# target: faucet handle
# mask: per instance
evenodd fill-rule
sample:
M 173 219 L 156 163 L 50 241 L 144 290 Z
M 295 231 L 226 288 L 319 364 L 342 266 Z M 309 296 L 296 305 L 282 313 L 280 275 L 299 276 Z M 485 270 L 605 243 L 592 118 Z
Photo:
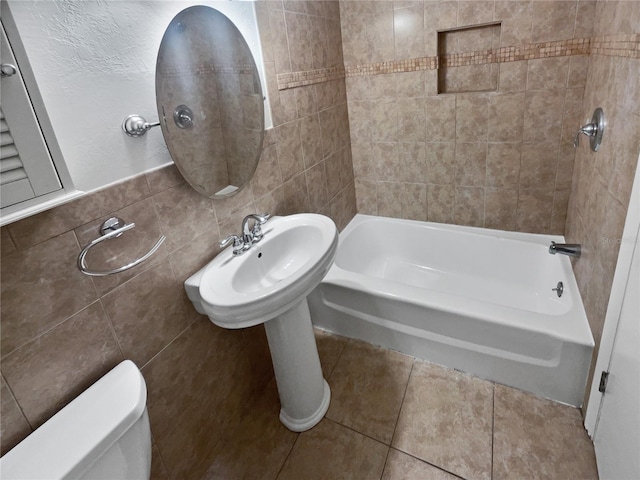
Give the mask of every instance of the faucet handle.
M 580 135 L 583 134 L 589 137 L 597 136 L 598 130 L 598 125 L 594 123 L 590 123 L 581 127 L 576 134 L 574 138 L 574 148 L 579 146 Z
M 256 223 L 259 225 L 263 225 L 265 223 L 270 219 L 271 215 L 272 214 L 267 213 L 264 213 L 260 214 L 254 214 L 254 219 L 256 219 Z
M 590 123 L 586 124 L 579 129 L 575 135 L 573 144 L 576 149 L 579 145 L 580 139 L 580 135 L 583 134 L 588 137 L 589 137 L 591 150 L 595 152 L 598 151 L 601 143 L 605 127 L 605 123 L 604 114 L 601 108 L 596 108 L 594 112 Z
M 267 222 L 271 215 L 267 213 L 262 214 L 255 214 L 255 219 L 256 221 L 252 230 L 253 239 L 254 243 L 258 242 L 262 239 L 264 235 L 262 231 L 261 226 Z
M 233 243 L 233 255 L 235 256 L 239 255 L 243 253 L 245 249 L 245 245 L 243 241 L 239 236 L 235 235 L 231 235 L 221 241 L 219 245 L 222 250 L 232 243 Z

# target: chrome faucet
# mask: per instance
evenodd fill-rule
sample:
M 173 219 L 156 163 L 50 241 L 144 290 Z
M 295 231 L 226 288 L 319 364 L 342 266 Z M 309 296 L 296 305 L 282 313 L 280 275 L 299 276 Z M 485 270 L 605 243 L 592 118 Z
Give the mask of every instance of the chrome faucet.
M 264 235 L 262 231 L 261 226 L 267 222 L 271 215 L 266 213 L 264 214 L 251 214 L 246 216 L 242 222 L 242 232 L 241 236 L 235 235 L 231 235 L 224 239 L 219 245 L 222 250 L 231 244 L 233 244 L 233 255 L 236 256 L 242 255 L 245 251 L 249 250 L 253 244 L 258 242 L 262 239 Z M 249 224 L 250 220 L 254 220 L 254 224 L 252 229 L 249 228 Z
M 261 228 L 262 225 L 265 224 L 270 217 L 270 214 L 267 213 L 263 214 L 249 214 L 243 219 L 242 226 L 243 240 L 245 244 L 249 242 L 249 245 L 259 242 L 263 238 L 263 234 Z M 249 230 L 249 221 L 254 219 L 254 226 L 252 230 Z
M 558 253 L 574 257 L 581 257 L 581 244 L 560 244 L 553 241 L 549 247 L 549 253 L 554 255 Z

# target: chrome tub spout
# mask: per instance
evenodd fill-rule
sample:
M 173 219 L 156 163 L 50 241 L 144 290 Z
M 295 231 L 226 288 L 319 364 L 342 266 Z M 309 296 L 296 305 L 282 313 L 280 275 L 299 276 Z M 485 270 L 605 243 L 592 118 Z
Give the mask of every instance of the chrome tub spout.
M 555 255 L 557 253 L 574 257 L 580 257 L 581 253 L 581 244 L 560 244 L 553 241 L 549 247 L 549 253 Z

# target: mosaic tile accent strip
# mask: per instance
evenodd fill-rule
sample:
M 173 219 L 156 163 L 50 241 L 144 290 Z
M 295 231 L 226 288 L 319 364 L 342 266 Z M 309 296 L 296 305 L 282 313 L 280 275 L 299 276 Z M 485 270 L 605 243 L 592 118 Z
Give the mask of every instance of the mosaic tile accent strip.
M 613 35 L 591 38 L 591 53 L 599 55 L 610 56 L 625 57 L 629 58 L 640 59 L 640 33 L 635 34 L 619 35 Z
M 340 79 L 345 77 L 345 67 L 343 66 L 329 68 L 278 74 L 277 79 L 278 89 L 281 90 L 320 83 Z
M 346 67 L 345 74 L 347 77 L 354 76 L 361 76 L 381 74 L 427 70 L 434 70 L 438 68 L 438 57 L 424 57 L 398 61 L 392 61 L 367 64 Z
M 590 38 L 585 38 L 539 43 L 516 47 L 511 46 L 479 51 L 457 53 L 453 54 L 419 58 L 410 60 L 362 65 L 347 67 L 345 73 L 347 77 L 353 76 L 372 75 L 381 73 L 404 72 L 423 70 L 432 70 L 443 67 L 456 67 L 510 62 L 534 59 L 574 55 L 585 55 L 590 53 Z
M 278 89 L 281 90 L 319 83 L 346 77 L 362 76 L 430 70 L 435 70 L 441 67 L 456 67 L 497 63 L 503 63 L 544 58 L 593 54 L 624 57 L 640 59 L 640 33 L 636 34 L 612 35 L 590 38 L 581 38 L 525 45 L 521 47 L 511 46 L 485 50 L 444 55 L 358 65 L 279 74 L 277 76 Z
M 202 64 L 194 66 L 188 65 L 180 65 L 163 68 L 160 73 L 165 76 L 184 76 L 195 75 L 218 74 L 222 75 L 229 74 L 252 74 L 254 70 L 253 64 Z

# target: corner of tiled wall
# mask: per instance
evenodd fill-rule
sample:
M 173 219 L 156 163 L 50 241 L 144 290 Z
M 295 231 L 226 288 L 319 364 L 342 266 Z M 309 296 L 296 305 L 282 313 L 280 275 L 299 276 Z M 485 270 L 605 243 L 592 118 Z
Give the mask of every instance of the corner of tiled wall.
M 576 163 L 566 225 L 566 241 L 583 244 L 583 255 L 574 262 L 574 270 L 587 315 L 596 343 L 592 365 L 594 369 L 610 294 L 634 177 L 640 153 L 640 56 L 625 56 L 629 51 L 623 46 L 638 44 L 640 33 L 640 2 L 628 1 L 600 1 L 596 2 L 594 34 L 598 44 L 591 54 L 581 114 L 582 121 L 590 119 L 594 108 L 601 107 L 605 113 L 606 127 L 599 152 L 592 152 L 585 137 L 577 150 Z M 585 397 L 585 407 L 588 400 L 588 388 Z M 589 384 L 594 374 L 590 371 Z
M 344 79 L 340 78 L 291 88 L 279 89 L 277 75 L 285 73 L 336 68 L 342 65 L 342 48 L 340 38 L 340 14 L 337 1 L 264 1 L 256 4 L 274 124 L 274 129 L 269 134 L 263 160 L 252 180 L 252 187 L 257 205 L 285 214 L 303 211 L 322 213 L 332 217 L 341 230 L 355 214 L 355 194 L 349 135 L 349 126 Z
M 565 234 L 568 241 L 585 244 L 584 256 L 573 264 L 597 348 L 599 344 L 632 182 L 640 150 L 638 26 L 640 22 L 640 2 L 591 0 L 543 1 L 488 1 L 360 2 L 341 1 L 342 31 L 357 207 L 361 213 L 528 232 Z M 437 94 L 436 70 L 438 62 L 437 31 L 501 21 L 498 86 L 495 92 Z M 585 139 L 576 151 L 572 140 L 579 127 L 590 120 L 594 108 L 603 107 L 608 122 L 603 146 L 597 154 L 590 152 Z M 491 53 L 472 51 L 469 56 L 493 63 Z
M 545 43 L 591 36 L 595 2 L 515 2 L 490 0 L 481 2 L 449 1 L 401 2 L 341 2 L 343 52 L 347 74 L 347 92 L 358 212 L 362 213 L 539 233 L 563 234 L 575 153 L 571 146 L 573 131 L 579 125 L 588 61 L 587 54 L 547 58 L 539 52 Z M 499 70 L 497 91 L 438 95 L 435 62 L 424 61 L 425 68 L 411 68 L 411 63 L 416 64 L 437 55 L 437 31 L 482 24 L 501 21 L 500 48 L 529 49 L 533 56 L 517 61 L 506 61 L 492 65 Z M 388 67 L 394 60 L 398 67 Z

